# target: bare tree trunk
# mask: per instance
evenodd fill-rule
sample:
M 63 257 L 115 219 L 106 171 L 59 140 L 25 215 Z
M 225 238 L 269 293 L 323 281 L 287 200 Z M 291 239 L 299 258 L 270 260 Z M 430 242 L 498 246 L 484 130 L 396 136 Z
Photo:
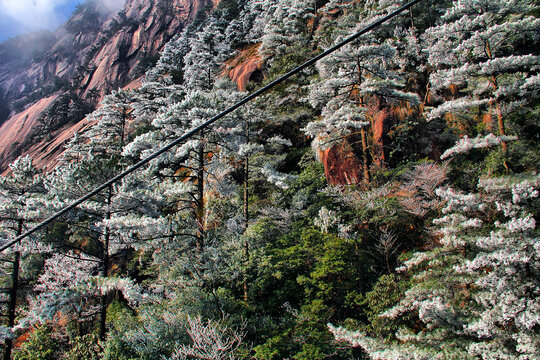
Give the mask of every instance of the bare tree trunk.
M 249 221 L 249 158 L 247 155 L 244 161 L 243 188 L 243 202 L 244 227 L 243 231 L 244 237 L 244 260 L 245 264 L 243 278 L 243 293 L 244 301 L 247 302 L 248 300 L 248 269 L 250 257 L 250 253 L 249 244 L 246 234 L 247 229 Z M 246 140 L 248 144 L 250 139 L 249 129 L 249 126 L 250 125 L 246 124 Z
M 196 215 L 197 229 L 196 236 L 197 242 L 196 246 L 199 251 L 202 252 L 204 248 L 204 235 L 205 237 L 204 222 L 205 209 L 204 202 L 204 145 L 200 144 L 198 151 L 198 158 L 197 181 L 197 192 Z
M 506 135 L 505 127 L 501 109 L 499 104 L 497 100 L 493 100 L 492 104 L 489 104 L 495 106 L 496 113 L 499 133 L 500 137 Z M 503 165 L 509 173 L 508 161 L 507 163 L 508 153 L 508 145 L 504 140 L 501 144 L 503 150 L 504 156 Z M 490 60 L 493 58 L 490 42 L 486 40 L 485 47 L 486 54 Z M 498 83 L 497 78 L 493 75 L 491 79 L 493 89 L 495 92 L 498 88 Z
M 369 162 L 368 150 L 369 152 L 367 141 L 367 136 L 366 131 L 363 126 L 360 130 L 361 137 L 362 151 L 362 157 L 363 165 L 362 163 L 364 182 L 366 183 L 370 183 L 369 165 L 368 160 Z M 357 64 L 358 70 L 358 85 L 362 84 L 363 80 L 361 68 L 362 68 L 360 63 L 358 60 Z M 357 100 L 357 107 L 363 107 L 364 103 L 364 100 L 362 96 L 359 96 Z
M 11 287 L 9 303 L 8 316 L 8 327 L 12 329 L 15 325 L 16 312 L 17 296 L 18 284 L 20 261 L 20 252 L 16 251 L 14 255 L 13 266 L 11 277 Z M 4 360 L 10 360 L 13 346 L 13 339 L 6 339 L 6 346 L 4 354 Z M 20 236 L 22 234 L 23 226 L 23 220 L 18 220 L 17 236 Z
M 362 127 L 361 130 L 362 153 L 363 166 L 364 182 L 369 183 L 370 181 L 369 167 L 368 160 L 368 149 L 366 132 L 364 127 Z
M 109 268 L 109 252 L 110 234 L 110 230 L 108 226 L 105 229 L 104 241 L 103 246 L 102 271 L 101 275 L 104 279 L 108 276 Z M 105 340 L 106 334 L 107 307 L 108 305 L 107 294 L 101 294 L 100 315 L 100 322 L 99 337 L 101 340 Z M 107 200 L 107 210 L 105 218 L 108 220 L 111 218 L 111 208 L 112 192 L 112 188 L 110 185 L 108 189 Z

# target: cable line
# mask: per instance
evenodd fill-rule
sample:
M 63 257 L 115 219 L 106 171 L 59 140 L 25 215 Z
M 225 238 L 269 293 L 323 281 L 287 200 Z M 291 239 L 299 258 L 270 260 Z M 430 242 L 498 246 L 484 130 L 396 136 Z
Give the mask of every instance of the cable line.
M 408 9 L 423 0 L 413 0 L 384 17 L 372 23 L 356 33 L 297 67 L 231 106 L 219 114 L 181 136 L 150 155 L 109 180 L 56 213 L 37 225 L 28 230 L 8 243 L 0 246 L 0 252 L 1 252 L 11 247 L 30 235 L 43 228 L 58 218 L 117 182 L 167 151 L 206 128 L 243 105 L 265 93 L 279 84 L 302 71 L 316 62 L 334 52 L 365 34 Z

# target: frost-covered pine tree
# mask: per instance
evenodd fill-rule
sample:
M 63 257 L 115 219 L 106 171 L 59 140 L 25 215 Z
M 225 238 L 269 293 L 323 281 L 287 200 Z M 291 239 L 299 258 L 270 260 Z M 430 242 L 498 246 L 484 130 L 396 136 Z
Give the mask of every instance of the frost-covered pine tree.
M 272 18 L 275 11 L 278 0 L 256 0 L 254 1 L 250 1 L 245 7 L 245 11 L 249 14 L 244 15 L 243 28 L 247 29 L 246 40 L 253 42 L 259 42 L 264 34 L 265 28 Z
M 34 166 L 32 158 L 27 155 L 20 157 L 9 165 L 9 174 L 0 177 L 0 240 L 3 245 L 9 242 L 30 228 L 49 215 L 44 205 L 45 189 L 43 185 L 43 173 Z M 28 281 L 30 271 L 27 266 L 19 266 L 22 261 L 24 265 L 32 255 L 45 253 L 50 251 L 50 247 L 45 245 L 41 241 L 42 232 L 38 232 L 18 243 L 3 251 L 0 263 L 0 285 L 5 288 L 0 295 L 2 303 L 1 310 L 4 315 L 8 315 L 7 327 L 1 326 L 1 341 L 7 340 L 4 350 L 5 356 L 9 356 L 13 345 L 15 319 L 23 314 L 19 308 L 11 308 L 11 300 L 20 305 L 24 293 L 28 287 L 23 285 Z
M 63 236 L 56 240 L 55 246 L 63 257 L 69 257 L 68 251 L 76 252 L 70 258 L 77 258 L 84 263 L 86 258 L 97 258 L 100 264 L 99 279 L 89 282 L 85 280 L 86 287 L 79 292 L 71 288 L 72 300 L 77 302 L 80 297 L 95 296 L 91 303 L 97 304 L 95 298 L 100 298 L 100 337 L 104 338 L 106 329 L 106 312 L 108 304 L 108 293 L 99 289 L 99 283 L 110 281 L 110 272 L 111 256 L 117 254 L 127 255 L 131 250 L 151 247 L 158 239 L 168 236 L 168 222 L 161 214 L 161 209 L 167 205 L 164 194 L 159 194 L 160 188 L 154 175 L 145 172 L 141 172 L 126 178 L 121 182 L 110 187 L 67 214 L 63 220 L 69 229 Z M 81 140 L 69 144 L 66 154 L 68 160 L 74 158 L 73 154 L 77 154 L 77 162 L 65 161 L 50 174 L 46 182 L 50 208 L 59 209 L 92 190 L 115 175 L 134 158 L 123 158 L 122 154 L 129 135 L 129 122 L 147 121 L 146 117 L 153 117 L 157 109 L 149 104 L 154 98 L 159 100 L 165 98 L 167 93 L 158 83 L 151 83 L 157 86 L 148 86 L 134 93 L 118 91 L 106 97 L 102 106 L 90 116 L 92 123 L 80 136 Z
M 224 61 L 230 54 L 228 43 L 224 41 L 223 29 L 216 23 L 218 22 L 214 20 L 207 23 L 190 41 L 190 50 L 185 56 L 183 60 L 184 64 L 184 85 L 186 89 L 194 89 L 209 90 L 212 88 L 215 78 L 219 71 Z
M 298 0 L 282 0 L 276 1 L 270 0 L 266 0 L 263 5 L 269 13 L 274 10 L 265 27 L 260 50 L 261 54 L 266 57 L 283 55 L 295 45 L 304 47 L 308 45 L 309 37 L 305 36 L 308 34 L 308 20 L 314 17 L 315 10 L 312 1 Z
M 168 85 L 161 82 L 151 82 L 147 81 L 142 84 L 141 87 L 132 92 L 132 100 L 130 104 L 131 116 L 134 122 L 134 127 L 139 128 L 144 128 L 149 127 L 151 123 L 155 118 L 161 109 L 178 100 L 183 95 L 184 91 L 182 85 Z
M 242 344 L 245 333 L 241 331 L 236 331 L 228 328 L 219 323 L 210 321 L 206 325 L 200 317 L 193 318 L 188 316 L 187 320 L 188 326 L 187 331 L 192 342 L 189 346 L 183 345 L 177 346 L 170 360 L 180 360 L 194 358 L 209 360 L 233 360 L 238 359 L 236 352 Z
M 187 142 L 178 146 L 175 150 L 153 162 L 153 171 L 164 180 L 164 184 L 169 187 L 168 193 L 170 198 L 178 202 L 180 212 L 184 214 L 190 214 L 194 216 L 185 215 L 183 229 L 196 229 L 192 235 L 196 240 L 197 245 L 201 250 L 204 246 L 204 233 L 206 213 L 206 185 L 210 182 L 209 175 L 215 175 L 219 177 L 223 169 L 215 168 L 211 169 L 210 162 L 215 163 L 215 159 L 222 155 L 217 146 L 229 142 L 234 147 L 234 133 L 226 129 L 224 124 L 231 124 L 231 119 L 222 119 L 220 128 L 215 132 L 203 131 Z M 230 82 L 220 82 L 211 90 L 196 89 L 188 90 L 182 100 L 171 104 L 163 109 L 151 124 L 157 129 L 137 137 L 124 150 L 125 155 L 144 157 L 166 143 L 181 136 L 188 131 L 213 117 L 238 98 L 237 91 Z
M 0 237 L 3 242 L 8 242 L 50 214 L 43 204 L 46 191 L 43 183 L 44 177 L 41 170 L 34 166 L 32 158 L 28 155 L 20 157 L 9 166 L 10 174 L 5 176 L 0 176 Z M 40 246 L 32 239 L 29 245 L 28 240 L 14 247 L 17 251 L 30 252 L 39 252 Z
M 344 138 L 354 145 L 357 140 L 361 145 L 363 173 L 365 181 L 369 181 L 370 156 L 381 158 L 379 144 L 369 145 L 368 130 L 374 121 L 374 116 L 388 104 L 401 101 L 416 105 L 419 101 L 418 96 L 404 89 L 404 78 L 398 73 L 396 61 L 398 55 L 396 49 L 387 41 L 381 41 L 374 35 L 366 35 L 354 44 L 350 44 L 323 59 L 317 63 L 318 77 L 311 86 L 309 100 L 313 107 L 321 109 L 321 120 L 311 122 L 304 130 L 307 135 L 316 138 L 318 148 L 327 148 Z M 359 25 L 352 17 L 346 19 L 351 22 L 343 24 L 342 36 L 338 36 L 335 42 L 341 41 L 343 37 L 356 32 L 376 19 L 376 15 L 368 14 Z
M 226 42 L 230 44 L 232 48 L 237 48 L 243 45 L 251 44 L 259 41 L 266 21 L 264 18 L 266 12 L 271 10 L 269 8 L 264 6 L 262 1 L 248 1 L 242 4 L 242 8 L 239 14 L 230 21 L 227 26 L 224 33 Z
M 428 118 L 432 119 L 445 116 L 459 125 L 477 117 L 486 123 L 487 129 L 504 137 L 512 126 L 509 118 L 521 112 L 537 102 L 540 79 L 538 72 L 540 68 L 540 58 L 535 50 L 538 46 L 540 21 L 537 16 L 539 4 L 524 0 L 460 0 L 454 2 L 445 11 L 440 24 L 428 29 L 425 36 L 428 43 L 429 64 L 435 69 L 429 78 L 433 93 L 439 97 L 440 104 L 429 112 Z
M 127 141 L 128 131 L 128 126 L 131 119 L 130 116 L 132 98 L 129 92 L 123 90 L 113 91 L 113 92 L 105 97 L 101 102 L 99 108 L 88 117 L 89 121 L 93 121 L 96 123 L 83 135 L 88 139 L 90 152 L 94 156 L 99 153 L 102 156 L 109 156 L 112 154 L 120 154 Z
M 265 99 L 256 103 L 250 103 L 235 111 L 234 115 L 218 123 L 213 130 L 216 141 L 214 145 L 219 149 L 209 163 L 211 173 L 224 173 L 229 175 L 229 179 L 222 179 L 216 183 L 220 196 L 228 197 L 236 204 L 235 195 L 241 193 L 241 207 L 236 215 L 228 220 L 227 228 L 231 231 L 231 236 L 239 238 L 241 244 L 244 267 L 248 267 L 251 259 L 251 249 L 250 240 L 247 234 L 248 228 L 253 222 L 253 212 L 250 206 L 250 200 L 253 184 L 258 181 L 269 182 L 280 188 L 287 188 L 291 176 L 274 170 L 284 158 L 280 152 L 293 144 L 279 135 L 268 137 L 263 136 L 263 127 L 275 125 L 276 120 L 264 107 Z M 234 90 L 235 84 L 228 82 L 220 82 L 225 96 L 235 95 L 239 101 L 246 94 Z M 244 300 L 247 301 L 249 284 L 244 273 Z M 230 174 L 237 172 L 236 178 L 241 180 L 234 181 Z M 230 189 L 222 189 L 224 184 L 228 185 Z
M 42 273 L 37 280 L 25 316 L 21 318 L 14 331 L 23 331 L 36 324 L 54 323 L 58 324 L 73 321 L 79 331 L 86 326 L 91 326 L 97 314 L 101 313 L 103 308 L 102 300 L 104 296 L 115 291 L 121 293 L 129 305 L 134 307 L 146 301 L 148 296 L 143 293 L 142 289 L 129 278 L 113 277 L 105 278 L 99 275 L 102 261 L 97 258 L 82 254 L 77 251 L 69 251 L 64 253 L 55 253 L 45 261 Z
M 155 67 L 154 67 L 147 72 L 145 81 L 150 82 L 162 82 L 167 84 L 180 83 L 183 79 L 184 58 L 191 48 L 190 43 L 194 36 L 192 27 L 187 27 L 179 34 L 174 36 L 165 46 Z
M 540 269 L 538 234 L 534 211 L 539 197 L 540 177 L 534 173 L 497 178 L 481 178 L 478 184 L 479 192 L 466 194 L 449 187 L 437 189 L 437 194 L 444 203 L 441 217 L 433 221 L 433 249 L 415 253 L 399 270 L 411 277 L 411 285 L 398 304 L 379 315 L 392 321 L 408 317 L 408 326 L 402 326 L 392 338 L 384 340 L 361 333 L 330 326 L 336 338 L 364 348 L 372 359 L 535 359 L 540 351 L 540 316 L 540 284 L 537 279 Z

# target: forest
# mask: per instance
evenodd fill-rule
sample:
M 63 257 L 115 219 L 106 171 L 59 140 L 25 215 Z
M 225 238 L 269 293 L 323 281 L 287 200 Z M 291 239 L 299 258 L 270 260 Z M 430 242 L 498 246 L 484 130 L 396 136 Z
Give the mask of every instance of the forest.
M 349 359 L 416 360 L 430 359 L 538 360 L 540 352 L 540 241 L 536 222 L 539 211 L 540 120 L 540 4 L 525 0 L 425 0 L 342 48 L 159 157 L 0 255 L 0 288 L 9 290 L 15 263 L 19 272 L 13 326 L 4 321 L 0 333 L 15 360 L 79 359 L 140 360 L 220 359 L 295 360 Z M 4 244 L 134 164 L 300 64 L 400 7 L 404 0 L 221 0 L 215 9 L 193 21 L 168 43 L 157 61 L 149 61 L 140 88 L 112 91 L 87 118 L 89 124 L 70 140 L 59 164 L 49 172 L 35 167 L 31 156 L 22 156 L 10 165 L 10 174 L 0 178 L 0 240 Z M 226 75 L 232 61 L 259 61 L 244 89 Z M 11 298 L 6 291 L 0 293 L 0 313 L 5 314 Z

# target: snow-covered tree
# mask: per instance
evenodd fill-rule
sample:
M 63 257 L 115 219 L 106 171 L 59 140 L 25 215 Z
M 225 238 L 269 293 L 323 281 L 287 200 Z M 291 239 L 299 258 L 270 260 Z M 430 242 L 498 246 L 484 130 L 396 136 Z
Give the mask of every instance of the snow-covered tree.
M 114 291 L 120 292 L 130 305 L 134 307 L 146 301 L 147 296 L 143 292 L 141 288 L 129 278 L 111 277 L 107 278 L 98 275 L 102 266 L 102 260 L 73 251 L 62 253 L 56 253 L 45 261 L 43 272 L 37 280 L 33 297 L 29 299 L 29 309 L 24 317 L 20 321 L 15 330 L 24 330 L 32 325 L 48 323 L 60 323 L 68 319 L 74 319 L 79 330 L 87 323 L 93 321 L 97 315 L 102 313 L 104 308 L 103 300 L 105 296 Z M 106 320 L 102 316 L 101 321 Z
M 10 174 L 5 176 L 0 177 L 0 237 L 4 243 L 8 242 L 51 214 L 45 203 L 46 203 L 46 190 L 44 184 L 44 173 L 33 164 L 33 160 L 29 155 L 19 157 L 10 166 Z M 43 252 L 47 252 L 50 248 L 40 241 L 39 237 L 34 234 L 20 243 L 9 249 L 10 252 L 17 251 L 22 253 L 22 255 Z
M 431 90 L 442 102 L 428 113 L 428 118 L 433 119 L 446 116 L 451 122 L 457 122 L 458 127 L 476 117 L 483 120 L 488 130 L 497 129 L 498 135 L 505 136 L 512 124 L 509 118 L 534 105 L 537 101 L 539 81 L 540 58 L 535 50 L 538 46 L 540 21 L 537 16 L 538 4 L 523 0 L 458 0 L 445 10 L 441 24 L 428 29 L 425 36 L 428 43 L 429 64 L 436 70 L 430 76 Z M 506 142 L 502 145 L 506 150 Z
M 0 219 L 2 227 L 2 239 L 7 242 L 13 237 L 19 234 L 29 226 L 37 222 L 46 215 L 40 205 L 40 200 L 45 192 L 43 184 L 43 175 L 41 171 L 34 166 L 32 158 L 28 155 L 20 157 L 9 166 L 10 171 L 9 175 L 0 177 Z
M 98 289 L 99 283 L 110 280 L 111 256 L 117 254 L 127 254 L 131 251 L 150 248 L 160 239 L 169 236 L 169 227 L 168 220 L 162 216 L 161 211 L 168 203 L 154 175 L 148 172 L 139 172 L 124 179 L 121 183 L 115 184 L 69 213 L 63 219 L 68 229 L 61 238 L 55 240 L 54 245 L 63 257 L 69 257 L 68 251 L 76 252 L 70 257 L 82 262 L 88 261 L 80 257 L 99 259 L 101 280 L 84 281 L 86 287 L 79 292 L 77 286 L 70 288 L 70 299 L 77 302 L 80 296 L 101 297 L 100 314 L 100 336 L 104 339 L 106 327 L 106 314 L 108 303 L 108 294 Z M 129 128 L 130 123 L 144 124 L 154 117 L 160 104 L 167 103 L 170 86 L 165 86 L 158 83 L 151 83 L 136 92 L 117 91 L 107 96 L 101 106 L 90 117 L 91 123 L 78 138 L 69 144 L 65 154 L 65 161 L 50 173 L 46 182 L 50 207 L 57 210 L 92 190 L 114 176 L 133 160 L 133 157 L 123 157 L 122 153 L 130 135 Z M 46 294 L 43 289 L 42 296 L 54 298 L 54 294 Z M 94 306 L 96 301 L 90 299 Z M 88 273 L 88 277 L 96 275 Z
M 211 321 L 205 324 L 200 316 L 193 318 L 188 316 L 187 321 L 188 327 L 187 331 L 192 342 L 189 346 L 184 345 L 178 346 L 175 350 L 171 360 L 178 360 L 194 358 L 209 360 L 234 360 L 239 358 L 236 353 L 238 349 L 242 344 L 245 333 L 229 329 L 217 322 Z
M 313 107 L 322 108 L 321 119 L 310 123 L 304 130 L 307 135 L 317 138 L 318 147 L 323 148 L 331 147 L 338 140 L 345 138 L 353 145 L 358 138 L 361 144 L 363 173 L 365 181 L 369 181 L 370 155 L 382 159 L 380 144 L 369 145 L 367 129 L 374 123 L 376 114 L 382 111 L 388 103 L 406 102 L 413 105 L 419 102 L 418 96 L 404 89 L 404 79 L 397 71 L 396 59 L 397 55 L 396 49 L 388 41 L 380 42 L 375 35 L 368 35 L 361 38 L 358 43 L 348 45 L 318 62 L 317 66 L 319 78 L 314 81 L 311 87 L 309 100 Z M 374 16 L 365 18 L 360 24 L 351 23 L 343 30 L 345 35 L 355 33 L 374 20 Z M 341 41 L 342 37 L 338 37 L 335 42 Z
M 538 239 L 534 210 L 539 194 L 540 178 L 533 174 L 497 178 L 481 178 L 478 184 L 480 192 L 467 194 L 448 187 L 438 189 L 437 193 L 444 204 L 441 217 L 433 221 L 434 243 L 431 250 L 417 252 L 398 269 L 412 277 L 412 285 L 397 304 L 379 315 L 392 321 L 411 315 L 413 320 L 398 330 L 389 341 L 341 328 L 330 327 L 337 339 L 346 341 L 355 346 L 361 346 L 374 359 L 533 359 L 538 355 L 540 335 L 538 331 L 540 306 L 538 274 L 540 270 Z
M 261 1 L 246 1 L 243 5 L 239 14 L 230 21 L 226 28 L 224 33 L 225 39 L 233 48 L 248 44 L 259 42 L 268 19 L 265 17 L 274 10 L 269 3 Z
M 179 34 L 174 36 L 173 39 L 166 44 L 156 65 L 146 73 L 146 82 L 162 82 L 167 84 L 174 83 L 180 83 L 183 79 L 184 58 L 191 48 L 190 43 L 193 37 L 193 29 L 187 27 Z
M 271 17 L 265 27 L 260 50 L 261 54 L 266 57 L 284 55 L 293 45 L 302 46 L 308 46 L 309 37 L 307 37 L 308 31 L 308 20 L 314 17 L 315 10 L 311 1 L 295 0 L 281 0 L 277 1 L 269 0 L 265 0 L 263 5 L 269 13 L 273 10 Z
M 184 86 L 188 89 L 193 90 L 197 89 L 206 90 L 210 90 L 213 86 L 213 84 L 223 62 L 230 54 L 230 50 L 228 45 L 224 40 L 223 30 L 215 21 L 211 21 L 193 38 L 190 41 L 190 51 L 184 56 Z
M 120 154 L 127 141 L 128 129 L 130 118 L 129 114 L 132 109 L 130 105 L 131 101 L 131 94 L 123 90 L 118 90 L 108 95 L 102 100 L 98 109 L 89 116 L 89 121 L 96 121 L 84 135 L 90 141 L 89 145 L 92 154 L 96 154 L 101 153 L 101 156 L 109 156 L 112 154 Z
M 194 217 L 186 217 L 187 222 L 194 222 L 184 228 L 191 229 L 195 223 L 196 232 L 192 235 L 197 239 L 197 245 L 201 250 L 204 246 L 204 232 L 206 212 L 205 201 L 206 190 L 204 185 L 208 183 L 209 162 L 212 158 L 220 156 L 215 144 L 217 140 L 225 141 L 226 137 L 230 135 L 224 130 L 211 137 L 207 131 L 203 131 L 194 138 L 178 146 L 174 153 L 170 152 L 165 156 L 154 161 L 155 169 L 168 188 L 167 192 L 169 197 L 179 202 L 178 208 L 183 213 L 191 213 Z M 217 114 L 235 99 L 234 92 L 230 86 L 226 89 L 221 89 L 217 86 L 214 90 L 189 90 L 181 101 L 172 104 L 162 110 L 151 124 L 157 129 L 137 137 L 126 148 L 123 154 L 143 157 L 166 143 L 182 135 L 194 127 L 201 124 Z M 223 122 L 231 122 L 224 118 Z
M 42 204 L 45 193 L 42 172 L 34 166 L 32 158 L 27 155 L 19 158 L 9 165 L 10 174 L 0 177 L 0 237 L 2 244 L 9 242 L 48 215 L 47 211 Z M 21 278 L 28 279 L 30 271 L 25 267 L 21 267 L 21 261 L 26 261 L 33 254 L 37 254 L 51 250 L 40 241 L 39 234 L 34 234 L 4 251 L 0 263 L 0 284 L 5 288 L 0 295 L 3 304 L 2 309 L 3 314 L 7 316 L 7 327 L 2 327 L 2 341 L 6 339 L 6 345 L 4 349 L 4 355 L 9 357 L 12 349 L 14 336 L 13 329 L 17 317 L 22 314 L 16 308 L 16 304 L 21 302 L 20 298 L 22 293 Z

